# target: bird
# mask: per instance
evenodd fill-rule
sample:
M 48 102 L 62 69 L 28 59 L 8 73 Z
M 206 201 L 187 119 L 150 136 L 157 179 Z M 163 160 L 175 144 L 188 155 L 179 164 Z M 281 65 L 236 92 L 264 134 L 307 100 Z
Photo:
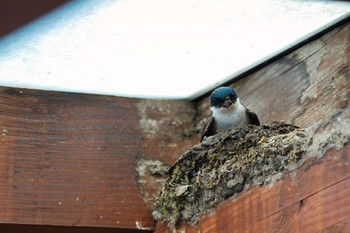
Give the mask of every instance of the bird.
M 222 86 L 217 88 L 212 92 L 209 100 L 210 106 L 212 113 L 209 123 L 203 129 L 201 138 L 201 142 L 205 141 L 208 137 L 213 135 L 220 131 L 231 129 L 240 128 L 246 125 L 255 125 L 259 126 L 260 124 L 259 120 L 256 114 L 245 107 L 241 102 L 235 90 L 231 87 L 226 86 Z

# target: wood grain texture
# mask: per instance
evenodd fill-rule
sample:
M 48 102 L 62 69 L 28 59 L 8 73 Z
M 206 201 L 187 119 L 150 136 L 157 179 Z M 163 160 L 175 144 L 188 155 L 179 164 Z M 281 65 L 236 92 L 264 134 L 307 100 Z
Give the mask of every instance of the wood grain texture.
M 341 109 L 345 108 L 349 105 L 350 95 L 350 23 L 348 22 L 343 25 L 333 30 L 327 34 L 272 63 L 262 68 L 256 72 L 232 84 L 238 93 L 242 102 L 252 111 L 256 112 L 262 124 L 278 120 L 298 125 L 302 127 L 307 127 L 313 124 L 318 123 L 329 118 Z M 208 97 L 198 101 L 198 120 L 203 127 L 210 114 Z
M 84 227 L 98 227 L 102 229 L 112 228 L 117 232 L 152 230 L 154 225 L 146 198 L 152 187 L 141 188 L 135 169 L 135 162 L 140 158 L 157 159 L 171 165 L 187 148 L 199 142 L 199 135 L 184 133 L 189 129 L 193 134 L 209 116 L 208 98 L 197 102 L 144 100 L 103 96 L 61 93 L 9 88 L 0 88 L 0 223 L 0 232 L 21 228 L 22 224 L 59 226 L 63 228 L 40 228 L 44 231 L 88 232 L 96 230 Z M 347 232 L 350 217 L 349 198 L 349 145 L 343 148 L 346 142 L 337 150 L 328 151 L 324 158 L 318 157 L 309 160 L 296 173 L 286 174 L 282 180 L 269 187 L 253 188 L 239 196 L 234 202 L 230 200 L 221 205 L 212 213 L 201 220 L 198 229 L 185 227 L 184 232 L 315 232 Z M 350 88 L 350 26 L 349 22 L 320 38 L 233 84 L 245 104 L 258 114 L 262 123 L 268 123 L 278 119 L 305 127 L 318 125 L 318 135 L 326 135 L 333 125 L 320 123 L 332 121 L 339 125 L 337 114 L 344 110 L 349 110 Z M 167 232 L 167 228 L 161 227 L 156 232 Z M 28 231 L 34 231 L 36 226 L 29 226 Z M 325 137 L 322 145 L 326 145 L 329 138 Z M 66 228 L 62 226 L 75 226 L 78 228 Z M 198 104 L 197 113 L 194 104 Z
M 29 0 L 25 1 L 17 0 L 0 0 L 0 20 L 1 24 L 0 31 L 0 37 L 5 36 L 5 35 L 30 22 L 56 8 L 63 4 L 68 2 L 68 0 L 52 0 L 48 1 L 44 0 Z
M 183 130 L 192 125 L 194 110 L 191 104 L 186 102 L 158 101 L 151 101 L 103 96 L 87 95 L 8 88 L 0 88 L 0 223 L 76 226 L 110 227 L 122 229 L 151 229 L 155 226 L 149 208 L 145 205 L 136 183 L 134 166 L 136 157 L 164 158 L 164 162 L 176 160 L 176 155 L 183 152 L 191 142 L 190 138 L 183 139 Z M 175 122 L 169 118 L 179 111 L 184 116 Z
M 283 179 L 269 187 L 254 187 L 223 203 L 201 219 L 197 227 L 181 226 L 177 232 L 204 232 L 217 233 L 236 232 L 241 233 L 270 232 L 348 232 L 349 226 L 348 220 L 350 216 L 350 147 L 349 143 L 350 95 L 350 21 L 316 40 L 272 63 L 262 68 L 256 72 L 232 84 L 240 96 L 242 101 L 249 108 L 257 113 L 262 123 L 269 123 L 277 120 L 295 124 L 309 129 L 314 136 L 310 151 L 306 156 L 304 165 L 294 173 L 284 174 Z M 210 115 L 208 103 L 208 97 L 198 100 L 198 125 L 204 124 Z M 166 227 L 159 224 L 155 232 L 173 232 Z M 338 132 L 341 137 L 337 138 Z
M 0 227 L 1 233 L 66 233 L 64 232 L 73 233 L 139 233 L 140 231 L 141 230 L 125 229 L 104 228 L 102 227 L 77 227 L 60 226 L 38 225 L 33 225 L 13 224 L 0 224 Z M 142 231 L 142 233 L 149 233 L 153 231 L 151 231 Z
M 350 232 L 350 222 L 348 219 L 344 221 L 341 221 L 329 227 L 328 227 L 316 233 L 345 233 Z
M 253 188 L 233 200 L 228 200 L 218 207 L 208 215 L 201 219 L 197 227 L 193 230 L 187 226 L 182 227 L 176 232 L 206 232 L 214 233 L 235 232 L 239 233 L 258 232 L 298 232 L 309 233 L 330 230 L 339 228 L 346 229 L 347 225 L 339 224 L 348 220 L 350 216 L 350 144 L 339 151 L 333 150 L 329 151 L 323 159 L 314 161 L 312 165 L 306 164 L 294 174 L 287 174 L 284 178 L 270 187 Z M 167 227 L 162 226 L 157 229 L 156 233 L 171 232 Z

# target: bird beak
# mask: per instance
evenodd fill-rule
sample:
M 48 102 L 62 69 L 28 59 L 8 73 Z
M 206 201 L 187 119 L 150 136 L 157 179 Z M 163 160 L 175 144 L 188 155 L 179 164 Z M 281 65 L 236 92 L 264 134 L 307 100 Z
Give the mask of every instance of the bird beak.
M 232 100 L 228 97 L 225 99 L 224 105 L 223 103 L 223 107 L 228 108 L 233 104 Z

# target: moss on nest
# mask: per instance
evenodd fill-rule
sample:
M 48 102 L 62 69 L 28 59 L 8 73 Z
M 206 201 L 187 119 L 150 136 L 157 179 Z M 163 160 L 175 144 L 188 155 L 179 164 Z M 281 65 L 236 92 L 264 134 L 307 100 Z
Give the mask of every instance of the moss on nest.
M 220 202 L 238 192 L 242 191 L 245 185 L 253 184 L 258 185 L 267 183 L 271 180 L 271 176 L 281 172 L 300 159 L 310 141 L 309 137 L 304 131 L 295 126 L 279 122 L 275 122 L 270 125 L 254 126 L 247 126 L 239 129 L 223 132 L 209 138 L 204 142 L 188 150 L 167 172 L 168 177 L 161 192 L 156 196 L 153 211 L 153 215 L 156 220 L 166 222 L 173 228 L 178 222 L 184 222 L 193 225 L 197 222 L 200 216 L 209 211 Z

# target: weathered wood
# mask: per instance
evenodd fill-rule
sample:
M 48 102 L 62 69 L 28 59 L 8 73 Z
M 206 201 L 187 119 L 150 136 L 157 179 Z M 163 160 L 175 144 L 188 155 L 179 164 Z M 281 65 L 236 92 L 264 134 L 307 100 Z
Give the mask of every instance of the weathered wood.
M 122 229 L 106 228 L 100 227 L 96 228 L 92 227 L 73 227 L 63 226 L 33 225 L 11 224 L 0 224 L 0 227 L 1 233 L 66 233 L 64 232 L 71 233 L 138 233 L 141 231 L 137 230 L 127 229 Z M 151 232 L 153 231 L 142 231 L 144 233 Z
M 1 24 L 0 31 L 0 37 L 1 37 L 13 31 L 29 22 L 67 2 L 69 0 L 52 0 L 48 1 L 44 0 L 29 0 L 25 1 L 19 0 L 0 0 L 0 20 Z
M 350 25 L 349 22 L 333 30 L 327 34 L 278 60 L 266 66 L 254 73 L 232 84 L 238 93 L 243 103 L 249 108 L 258 114 L 261 123 L 270 123 L 276 120 L 283 121 L 305 127 L 324 120 L 332 116 L 339 110 L 349 106 L 350 96 L 350 73 L 349 69 L 350 59 Z M 199 111 L 198 118 L 203 127 L 203 125 L 210 114 L 207 97 L 199 101 Z
M 194 111 L 190 103 L 178 101 L 152 101 L 104 96 L 73 94 L 9 88 L 0 88 L 0 223 L 76 226 L 112 227 L 122 229 L 151 229 L 155 226 L 149 210 L 143 200 L 135 179 L 135 161 L 136 157 L 159 158 L 171 162 L 192 143 L 191 138 L 184 138 L 184 129 L 191 128 Z M 176 120 L 172 117 L 175 113 L 183 115 Z
M 340 222 L 346 221 L 350 216 L 350 144 L 340 151 L 333 150 L 329 151 L 323 160 L 320 160 L 312 164 L 306 164 L 294 174 L 288 174 L 284 179 L 279 181 L 270 187 L 266 187 L 254 188 L 244 193 L 233 201 L 229 200 L 218 207 L 209 215 L 200 220 L 198 227 L 200 232 L 216 233 L 231 232 L 243 233 L 254 232 L 316 232 L 330 228 Z M 159 227 L 156 233 L 167 232 L 172 232 L 166 227 Z M 179 232 L 191 232 L 195 230 L 186 226 L 179 230 Z
M 170 164 L 188 148 L 198 142 L 199 135 L 186 136 L 201 128 L 209 114 L 208 99 L 199 100 L 197 114 L 192 103 L 180 101 L 158 101 L 40 91 L 0 87 L 0 221 L 7 225 L 0 225 L 1 232 L 23 229 L 21 224 L 31 224 L 65 226 L 83 226 L 115 228 L 119 232 L 153 229 L 154 223 L 150 215 L 149 198 L 153 187 L 140 187 L 148 180 L 141 180 L 135 169 L 136 162 L 141 158 L 161 160 Z M 199 222 L 199 231 L 206 232 L 273 232 L 281 229 L 285 232 L 333 232 L 339 229 L 347 233 L 349 225 L 349 145 L 344 148 L 339 144 L 340 151 L 332 150 L 322 159 L 310 159 L 296 174 L 289 174 L 271 187 L 253 188 L 239 196 L 232 204 L 229 200 Z M 344 118 L 337 118 L 340 110 L 349 108 L 350 90 L 350 26 L 348 22 L 324 36 L 233 84 L 244 103 L 258 114 L 262 123 L 269 123 L 275 120 L 281 120 L 306 127 L 331 120 L 339 125 Z M 318 137 L 326 135 L 333 129 L 332 124 L 318 125 Z M 59 231 L 89 232 L 90 228 L 63 228 Z M 59 228 L 47 227 L 40 230 L 54 231 Z M 199 123 L 195 130 L 193 126 L 195 116 Z M 186 232 L 197 232 L 198 230 L 186 227 Z M 166 232 L 167 228 L 159 228 L 156 232 Z M 320 141 L 319 146 L 326 145 L 327 140 Z M 28 226 L 32 231 L 37 226 Z
M 263 124 L 278 120 L 292 123 L 304 127 L 308 127 L 314 134 L 314 141 L 310 149 L 310 157 L 301 168 L 294 173 L 285 174 L 282 180 L 269 187 L 254 187 L 232 199 L 225 202 L 208 215 L 201 219 L 197 227 L 182 226 L 177 232 L 245 232 L 338 232 L 346 232 L 349 227 L 348 220 L 350 216 L 350 168 L 349 164 L 350 150 L 348 129 L 350 116 L 350 21 L 327 34 L 261 69 L 254 73 L 232 84 L 247 107 L 256 112 Z M 198 124 L 203 125 L 210 114 L 207 97 L 198 101 Z M 166 227 L 158 225 L 156 232 L 173 232 Z M 330 150 L 322 157 L 328 149 L 329 143 L 340 150 Z M 341 138 L 336 138 L 337 133 L 344 134 Z
M 339 222 L 329 227 L 318 232 L 316 233 L 345 233 L 350 232 L 350 222 L 347 218 L 347 220 Z

